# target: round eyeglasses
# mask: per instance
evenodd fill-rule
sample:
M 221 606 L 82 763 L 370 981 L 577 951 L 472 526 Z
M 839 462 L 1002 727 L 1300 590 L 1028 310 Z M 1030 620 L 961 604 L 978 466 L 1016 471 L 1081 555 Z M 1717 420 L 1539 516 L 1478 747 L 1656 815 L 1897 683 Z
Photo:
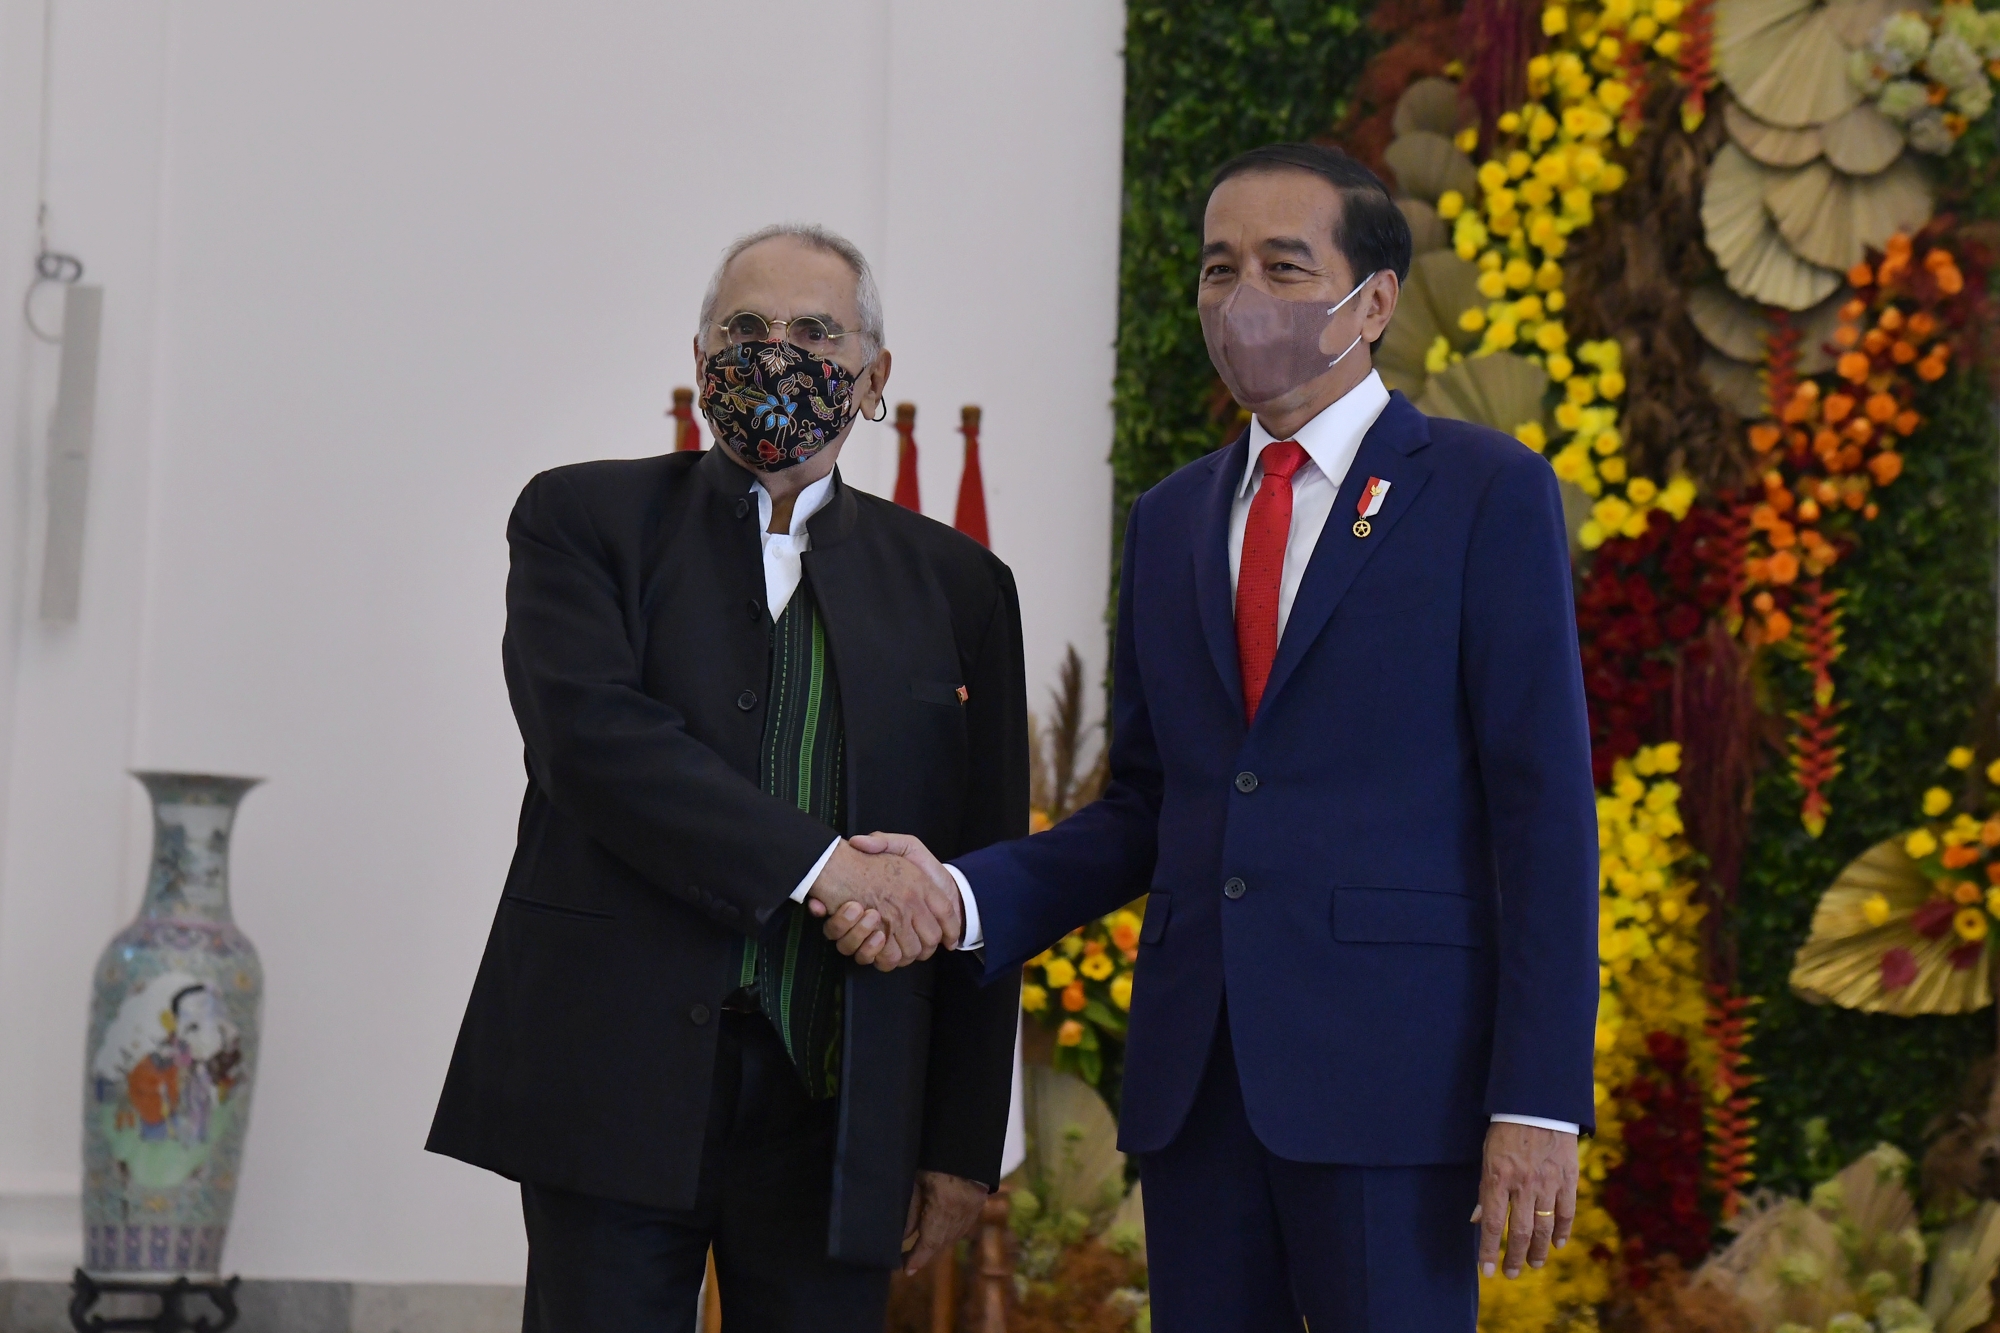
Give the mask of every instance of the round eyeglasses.
M 732 346 L 770 341 L 776 329 L 782 331 L 776 335 L 796 348 L 816 356 L 826 356 L 835 351 L 840 340 L 853 336 L 856 331 L 835 331 L 821 318 L 808 315 L 786 320 L 769 320 L 754 311 L 740 311 L 715 325 L 724 332 Z

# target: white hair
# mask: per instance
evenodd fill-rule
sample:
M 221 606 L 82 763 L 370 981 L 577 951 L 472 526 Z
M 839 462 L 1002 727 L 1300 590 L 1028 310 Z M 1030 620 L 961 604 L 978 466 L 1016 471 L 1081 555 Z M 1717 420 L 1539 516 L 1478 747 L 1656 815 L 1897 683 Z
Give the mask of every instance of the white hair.
M 704 345 L 714 321 L 721 282 L 729 265 L 746 250 L 769 239 L 791 237 L 814 249 L 838 256 L 854 274 L 861 335 L 869 361 L 882 349 L 884 337 L 881 299 L 870 266 L 856 245 L 841 236 L 817 224 L 785 223 L 767 226 L 738 238 L 725 250 L 710 281 L 700 309 L 697 342 Z

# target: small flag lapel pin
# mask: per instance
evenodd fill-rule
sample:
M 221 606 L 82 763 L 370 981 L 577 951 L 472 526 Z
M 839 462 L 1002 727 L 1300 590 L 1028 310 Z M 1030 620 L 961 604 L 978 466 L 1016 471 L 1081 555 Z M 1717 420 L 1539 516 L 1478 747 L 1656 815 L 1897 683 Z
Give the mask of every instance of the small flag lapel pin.
M 1370 477 L 1357 504 L 1357 512 L 1361 518 L 1372 518 L 1378 513 L 1390 488 L 1391 483 L 1385 479 Z
M 966 686 L 961 685 L 956 688 L 956 694 L 958 701 L 962 704 L 969 703 L 969 691 Z

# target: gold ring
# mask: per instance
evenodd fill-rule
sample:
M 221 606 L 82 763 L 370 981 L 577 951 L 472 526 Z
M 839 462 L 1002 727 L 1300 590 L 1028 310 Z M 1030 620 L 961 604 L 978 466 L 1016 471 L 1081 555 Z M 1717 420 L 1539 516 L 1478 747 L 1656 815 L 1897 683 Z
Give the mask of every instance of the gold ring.
M 1534 1210 L 1534 1216 L 1541 1217 L 1551 1217 L 1554 1215 L 1553 1210 Z

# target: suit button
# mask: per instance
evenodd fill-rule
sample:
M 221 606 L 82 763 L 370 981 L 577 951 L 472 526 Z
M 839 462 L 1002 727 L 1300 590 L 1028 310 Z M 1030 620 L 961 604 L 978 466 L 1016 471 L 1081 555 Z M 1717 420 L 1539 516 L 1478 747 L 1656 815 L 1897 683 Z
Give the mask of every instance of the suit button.
M 692 1023 L 698 1026 L 707 1024 L 711 1016 L 710 1008 L 703 1004 L 695 1004 L 689 1011 L 689 1017 Z
M 1238 773 L 1234 781 L 1234 785 L 1239 792 L 1246 794 L 1253 792 L 1259 785 L 1259 780 L 1254 773 L 1247 771 Z
M 1223 890 L 1225 896 L 1232 900 L 1240 899 L 1247 891 L 1247 886 L 1242 878 L 1232 877 L 1226 881 Z
M 763 612 L 762 604 L 755 598 L 750 598 L 747 602 L 747 608 L 749 616 L 754 619 L 760 616 Z
M 747 712 L 755 708 L 757 701 L 757 696 L 754 691 L 745 690 L 738 698 L 736 702 L 738 709 Z
M 751 503 L 747 497 L 738 500 L 734 508 L 735 516 L 740 519 L 746 517 L 750 511 Z

